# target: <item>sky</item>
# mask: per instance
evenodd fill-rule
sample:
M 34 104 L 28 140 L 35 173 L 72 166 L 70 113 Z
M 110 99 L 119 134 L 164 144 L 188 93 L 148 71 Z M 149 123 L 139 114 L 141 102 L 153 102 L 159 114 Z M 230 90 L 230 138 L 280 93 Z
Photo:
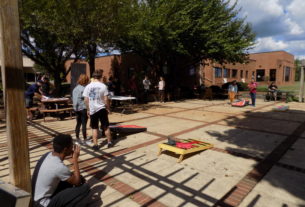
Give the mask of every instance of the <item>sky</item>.
M 237 7 L 241 9 L 239 15 L 241 17 L 246 17 L 246 22 L 250 23 L 254 32 L 256 33 L 256 43 L 254 48 L 248 52 L 263 52 L 280 50 L 284 50 L 292 54 L 297 58 L 301 59 L 305 59 L 305 0 L 238 0 Z M 230 0 L 231 5 L 237 0 Z

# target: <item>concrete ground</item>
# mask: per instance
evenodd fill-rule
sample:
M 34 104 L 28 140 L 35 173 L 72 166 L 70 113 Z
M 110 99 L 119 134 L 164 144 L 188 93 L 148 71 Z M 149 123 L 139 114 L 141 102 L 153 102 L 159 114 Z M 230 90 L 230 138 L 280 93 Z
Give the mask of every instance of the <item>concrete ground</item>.
M 177 102 L 159 103 L 155 102 L 134 107 L 133 111 L 126 114 L 114 113 L 110 114 L 110 121 L 125 124 L 134 124 L 147 127 L 147 132 L 119 136 L 113 148 L 107 149 L 105 144 L 99 152 L 95 152 L 89 147 L 83 146 L 80 158 L 81 173 L 85 176 L 92 187 L 91 193 L 84 202 L 91 206 L 118 207 L 156 206 L 180 207 L 229 206 L 252 207 L 305 207 L 305 162 L 303 158 L 305 154 L 305 104 L 264 102 L 259 99 L 256 107 L 233 108 L 224 101 L 207 101 L 194 99 Z M 40 156 L 51 149 L 52 136 L 57 133 L 68 133 L 74 137 L 75 120 L 66 119 L 61 121 L 48 117 L 47 121 L 36 120 L 28 124 L 30 151 L 30 158 L 32 170 Z M 157 144 L 166 142 L 167 136 L 182 138 L 192 138 L 212 143 L 214 148 L 187 156 L 181 163 L 177 163 L 178 156 L 174 154 L 165 152 L 157 156 L 158 149 Z M 7 149 L 5 126 L 1 126 L 0 131 L 0 180 L 9 181 Z M 278 105 L 289 105 L 289 112 L 273 112 L 272 108 Z M 101 138 L 99 143 L 106 144 L 105 139 Z M 88 124 L 88 134 L 92 133 Z M 65 163 L 70 164 L 69 159 Z

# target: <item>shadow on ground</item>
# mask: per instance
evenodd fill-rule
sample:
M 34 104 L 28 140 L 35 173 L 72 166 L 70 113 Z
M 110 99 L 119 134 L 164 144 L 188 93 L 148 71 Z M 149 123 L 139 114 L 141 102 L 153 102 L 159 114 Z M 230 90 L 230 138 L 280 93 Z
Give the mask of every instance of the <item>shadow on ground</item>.
M 262 178 L 276 189 L 282 189 L 292 196 L 292 198 L 297 198 L 296 204 L 292 202 L 292 204 L 300 207 L 305 207 L 305 191 L 304 187 L 305 183 L 304 174 L 305 170 L 305 166 L 299 166 L 303 163 L 294 162 L 292 159 L 287 166 L 292 166 L 291 169 L 278 170 L 274 169 L 272 173 L 270 171 L 273 166 L 277 165 L 283 156 L 288 152 L 295 150 L 293 146 L 300 138 L 305 131 L 305 120 L 304 111 L 298 110 L 288 110 L 287 112 L 265 111 L 267 112 L 257 111 L 245 112 L 242 116 L 231 116 L 220 123 L 226 128 L 223 130 L 213 130 L 206 132 L 211 137 L 223 143 L 227 143 L 224 148 L 232 154 L 237 153 L 244 155 L 249 156 L 258 161 L 251 173 L 255 172 L 256 176 L 252 176 L 254 180 L 260 181 Z M 247 206 L 253 207 L 256 206 L 261 206 L 262 203 L 258 204 L 259 200 L 263 199 L 264 195 L 257 194 Z M 294 169 L 299 169 L 303 172 L 291 171 Z M 290 206 L 283 202 L 282 206 Z M 299 206 L 298 202 L 302 203 Z M 286 198 L 280 198 L 284 200 Z M 223 200 L 227 197 L 225 196 Z

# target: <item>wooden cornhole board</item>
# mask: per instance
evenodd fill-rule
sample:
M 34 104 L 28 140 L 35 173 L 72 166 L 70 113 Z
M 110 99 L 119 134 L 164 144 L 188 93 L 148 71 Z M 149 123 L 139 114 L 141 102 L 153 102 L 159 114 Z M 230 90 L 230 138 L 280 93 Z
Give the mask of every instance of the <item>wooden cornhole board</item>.
M 182 139 L 180 142 L 186 143 L 195 141 L 200 143 L 192 144 L 193 147 L 189 149 L 178 148 L 178 147 L 170 145 L 166 143 L 160 144 L 158 145 L 159 149 L 158 157 L 160 154 L 161 156 L 161 154 L 163 150 L 167 150 L 175 153 L 180 155 L 178 161 L 177 161 L 178 163 L 182 161 L 184 156 L 185 155 L 187 154 L 196 152 L 205 150 L 213 147 L 213 145 L 209 143 L 193 139 Z
M 275 107 L 271 110 L 279 112 L 283 112 L 288 111 L 289 107 L 290 106 L 286 106 L 283 105 Z

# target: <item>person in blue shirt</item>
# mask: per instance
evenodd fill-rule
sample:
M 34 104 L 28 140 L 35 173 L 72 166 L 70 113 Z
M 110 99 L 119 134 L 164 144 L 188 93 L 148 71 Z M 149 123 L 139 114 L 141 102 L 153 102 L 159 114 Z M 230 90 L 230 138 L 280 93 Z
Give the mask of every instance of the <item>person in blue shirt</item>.
M 231 105 L 232 104 L 238 91 L 238 87 L 235 79 L 229 86 L 228 89 L 228 93 L 230 101 Z
M 27 111 L 27 118 L 31 120 L 33 116 L 33 115 L 30 109 L 31 108 L 33 107 L 33 97 L 36 96 L 40 97 L 41 95 L 40 87 L 41 87 L 43 83 L 44 82 L 40 80 L 35 83 L 29 86 L 25 93 L 25 103 Z
M 84 101 L 83 93 L 86 86 L 89 82 L 89 78 L 87 75 L 83 74 L 79 77 L 78 81 L 78 85 L 74 88 L 72 95 L 73 105 L 76 115 L 76 122 L 75 132 L 77 140 L 80 143 L 87 144 L 87 145 L 91 143 L 91 142 L 87 140 L 86 126 L 87 124 L 88 118 L 86 105 Z M 80 132 L 80 128 L 82 125 L 82 133 L 84 141 L 81 141 L 79 137 Z

